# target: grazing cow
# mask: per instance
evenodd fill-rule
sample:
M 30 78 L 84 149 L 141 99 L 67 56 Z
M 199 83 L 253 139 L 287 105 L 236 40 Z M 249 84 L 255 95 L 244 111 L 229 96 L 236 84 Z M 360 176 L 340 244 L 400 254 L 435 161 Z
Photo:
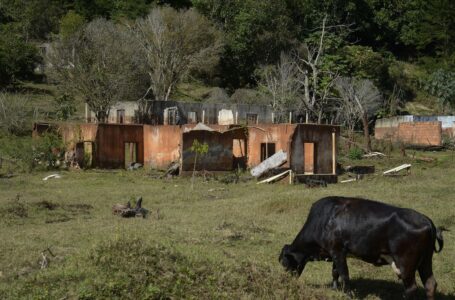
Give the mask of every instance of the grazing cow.
M 440 252 L 443 247 L 443 241 L 441 229 L 436 229 L 432 221 L 427 217 L 411 209 L 401 208 L 378 202 L 359 198 L 327 197 L 319 200 L 312 205 L 308 218 L 303 227 L 291 245 L 284 245 L 278 260 L 286 269 L 297 276 L 301 274 L 307 262 L 314 260 L 324 260 L 333 262 L 332 274 L 334 288 L 338 288 L 338 278 L 341 277 L 341 286 L 343 290 L 349 291 L 349 275 L 346 257 L 351 255 L 377 266 L 390 264 L 397 275 L 404 282 L 406 298 L 414 298 L 416 289 L 415 273 L 417 269 L 425 287 L 427 298 L 433 300 L 437 284 L 432 273 L 432 260 L 433 252 Z M 435 245 L 436 239 L 439 245 L 438 251 Z

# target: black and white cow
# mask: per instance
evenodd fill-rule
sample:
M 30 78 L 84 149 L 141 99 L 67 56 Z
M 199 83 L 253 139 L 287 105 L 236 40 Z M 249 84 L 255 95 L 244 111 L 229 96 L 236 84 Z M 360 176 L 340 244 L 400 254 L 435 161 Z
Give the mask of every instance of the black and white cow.
M 338 287 L 338 278 L 341 277 L 341 285 L 344 290 L 349 290 L 349 275 L 346 256 L 354 256 L 377 266 L 390 264 L 395 272 L 403 280 L 406 298 L 413 298 L 417 289 L 415 275 L 417 269 L 424 285 L 428 299 L 433 299 L 437 285 L 432 273 L 432 260 L 433 252 L 440 252 L 444 246 L 441 229 L 436 229 L 431 219 L 411 209 L 401 208 L 378 202 L 359 198 L 327 197 L 319 200 L 312 205 L 308 218 L 303 227 L 291 245 L 284 246 L 279 257 L 280 263 L 288 270 L 299 277 L 307 262 L 314 260 L 324 260 L 333 262 L 332 276 L 334 289 Z M 439 250 L 435 247 L 436 239 L 439 245 Z

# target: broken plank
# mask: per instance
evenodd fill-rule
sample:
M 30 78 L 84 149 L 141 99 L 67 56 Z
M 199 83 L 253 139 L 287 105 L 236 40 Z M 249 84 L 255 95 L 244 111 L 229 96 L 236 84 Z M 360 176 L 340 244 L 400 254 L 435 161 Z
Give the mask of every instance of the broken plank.
M 383 171 L 383 175 L 390 175 L 398 172 L 404 170 L 409 170 L 411 168 L 411 164 L 404 164 L 395 168 L 388 170 L 384 172 Z
M 287 170 L 281 173 L 268 178 L 257 183 L 257 184 L 268 183 L 269 183 L 282 177 L 288 173 L 291 174 L 292 170 Z
M 341 181 L 339 182 L 342 183 L 346 183 L 353 182 L 357 181 L 357 178 L 353 178 L 355 179 L 349 179 Z
M 369 152 L 371 153 L 364 154 L 363 157 L 365 158 L 380 157 L 386 157 L 386 155 L 380 152 Z

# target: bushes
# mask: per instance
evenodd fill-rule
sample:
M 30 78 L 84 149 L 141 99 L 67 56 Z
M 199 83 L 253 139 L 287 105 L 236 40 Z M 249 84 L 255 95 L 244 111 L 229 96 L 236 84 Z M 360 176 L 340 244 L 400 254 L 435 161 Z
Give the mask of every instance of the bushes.
M 30 137 L 20 137 L 12 135 L 0 135 L 0 156 L 4 161 L 4 166 L 9 174 L 11 172 L 29 172 L 35 169 L 45 169 L 45 170 L 57 168 L 64 152 L 64 143 L 58 135 L 52 133 L 48 133 L 37 139 L 33 139 Z
M 357 147 L 354 147 L 350 149 L 348 153 L 348 157 L 353 160 L 358 160 L 362 159 L 363 153 L 364 155 L 363 150 Z
M 3 131 L 12 134 L 23 135 L 30 131 L 31 125 L 29 121 L 30 117 L 33 113 L 28 107 L 28 103 L 29 101 L 28 97 L 21 95 L 16 95 L 8 94 L 4 92 L 0 92 L 0 132 Z

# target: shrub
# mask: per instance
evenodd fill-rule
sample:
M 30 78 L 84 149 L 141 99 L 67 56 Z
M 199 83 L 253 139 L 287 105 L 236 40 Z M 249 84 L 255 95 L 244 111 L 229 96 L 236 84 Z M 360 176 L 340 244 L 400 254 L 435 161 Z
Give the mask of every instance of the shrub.
M 72 96 L 68 94 L 64 94 L 58 97 L 55 97 L 54 102 L 55 111 L 55 115 L 57 120 L 67 120 L 74 116 L 74 115 L 76 111 L 76 104 L 74 96 Z
M 30 131 L 30 122 L 29 122 L 32 113 L 31 109 L 27 107 L 29 101 L 28 97 L 21 95 L 16 95 L 8 94 L 4 92 L 0 92 L 0 130 L 11 134 L 22 135 Z
M 362 159 L 363 154 L 364 154 L 362 149 L 361 149 L 357 147 L 353 147 L 355 148 L 351 148 L 348 153 L 348 157 L 353 160 L 358 160 Z
M 60 137 L 56 134 L 48 133 L 37 139 L 33 139 L 30 137 L 20 137 L 13 135 L 5 135 L 0 137 L 0 157 L 5 161 L 4 165 L 8 168 L 8 172 L 14 171 L 17 172 L 29 172 L 35 169 L 53 169 L 59 167 L 59 163 L 64 153 L 64 144 Z

